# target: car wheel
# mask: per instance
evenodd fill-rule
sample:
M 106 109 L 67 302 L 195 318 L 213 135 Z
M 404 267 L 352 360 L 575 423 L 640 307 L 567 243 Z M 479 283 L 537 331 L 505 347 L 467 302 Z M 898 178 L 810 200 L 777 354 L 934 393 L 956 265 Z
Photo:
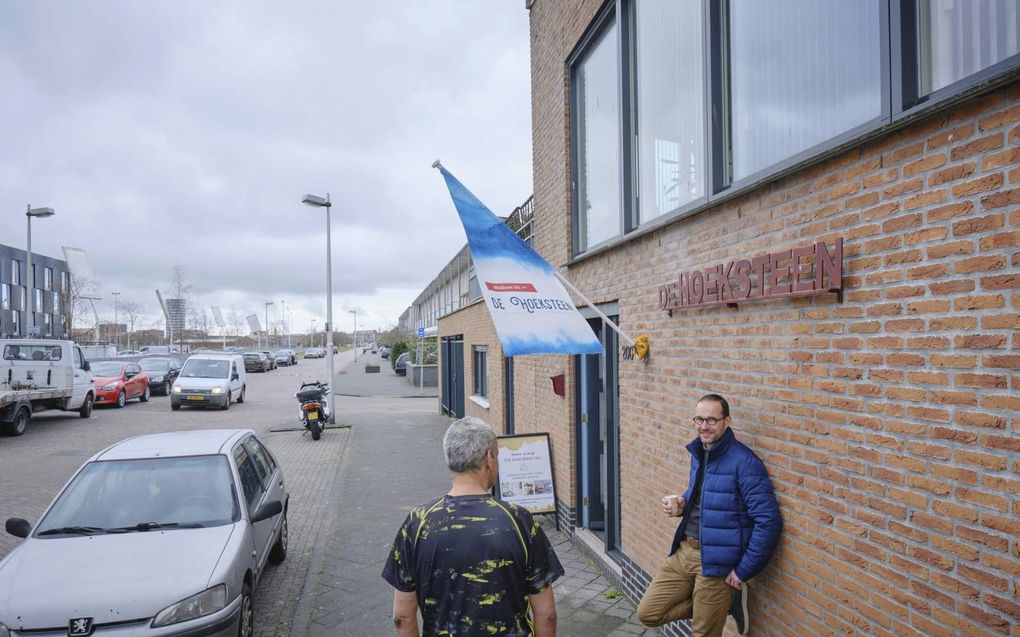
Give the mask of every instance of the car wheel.
M 288 534 L 287 514 L 285 509 L 283 514 L 283 518 L 281 526 L 280 535 L 277 541 L 272 547 L 269 556 L 269 560 L 273 563 L 279 563 L 286 559 L 289 539 Z
M 223 410 L 229 410 L 232 399 L 232 395 L 230 391 L 228 391 L 224 405 L 220 408 Z
M 177 411 L 181 409 L 181 405 L 178 403 L 171 402 L 171 408 L 173 411 Z
M 240 620 L 238 628 L 238 637 L 252 637 L 253 633 L 254 615 L 254 608 L 251 587 L 246 581 L 243 587 L 241 597 L 241 607 Z
M 94 403 L 94 398 L 92 394 L 88 394 L 78 412 L 81 418 L 89 418 L 91 415 Z
M 27 407 L 23 407 L 17 411 L 10 423 L 6 423 L 2 425 L 2 434 L 10 436 L 21 436 L 25 431 L 31 415 L 30 411 Z
M 246 386 L 242 385 L 241 391 L 239 396 L 236 402 L 239 404 L 244 403 Z
M 321 436 L 321 426 L 319 421 L 314 421 L 309 423 L 309 428 L 311 432 L 313 440 L 319 440 Z
M 116 408 L 123 408 L 126 403 L 126 394 L 124 390 L 122 390 L 118 395 L 116 403 Z
M 151 396 L 151 391 L 149 386 L 146 386 L 144 392 L 139 398 L 140 402 L 148 402 Z
M 165 381 L 164 380 L 163 390 L 163 394 L 168 396 L 171 392 L 171 384 L 169 380 Z

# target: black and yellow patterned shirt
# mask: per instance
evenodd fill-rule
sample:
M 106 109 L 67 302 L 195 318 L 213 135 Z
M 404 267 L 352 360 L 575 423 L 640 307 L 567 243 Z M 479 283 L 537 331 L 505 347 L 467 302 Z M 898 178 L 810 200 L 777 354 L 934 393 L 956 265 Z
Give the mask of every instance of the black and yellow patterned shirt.
M 400 591 L 415 592 L 423 618 L 423 636 L 471 637 L 476 636 L 532 637 L 533 632 L 528 595 L 539 594 L 565 572 L 543 530 L 527 510 L 486 495 L 444 496 L 444 497 L 416 508 L 408 515 L 396 538 L 382 575 L 387 582 Z

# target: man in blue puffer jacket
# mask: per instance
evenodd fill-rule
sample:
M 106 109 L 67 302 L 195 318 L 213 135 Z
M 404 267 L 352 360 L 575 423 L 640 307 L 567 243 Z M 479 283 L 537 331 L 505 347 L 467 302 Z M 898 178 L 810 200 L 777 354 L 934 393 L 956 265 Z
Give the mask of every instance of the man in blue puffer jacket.
M 698 401 L 693 419 L 699 437 L 686 446 L 691 454 L 690 480 L 686 494 L 663 497 L 662 510 L 670 516 L 682 518 L 675 534 L 669 556 L 643 596 L 638 609 L 639 619 L 647 626 L 658 626 L 677 620 L 692 619 L 692 636 L 697 637 L 717 637 L 722 634 L 728 612 L 734 616 L 740 634 L 747 633 L 747 582 L 765 567 L 777 546 L 782 527 L 782 520 L 771 482 L 761 460 L 732 433 L 728 402 L 721 396 L 709 393 Z

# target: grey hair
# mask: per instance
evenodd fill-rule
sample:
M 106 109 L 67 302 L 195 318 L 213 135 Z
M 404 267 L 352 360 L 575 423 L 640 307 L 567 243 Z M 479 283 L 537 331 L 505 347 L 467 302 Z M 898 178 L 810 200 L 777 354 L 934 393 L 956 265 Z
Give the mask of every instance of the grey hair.
M 465 417 L 451 424 L 443 438 L 444 453 L 449 470 L 456 473 L 464 473 L 481 468 L 483 459 L 486 452 L 495 447 L 496 443 L 496 435 L 490 426 L 483 420 L 473 417 Z

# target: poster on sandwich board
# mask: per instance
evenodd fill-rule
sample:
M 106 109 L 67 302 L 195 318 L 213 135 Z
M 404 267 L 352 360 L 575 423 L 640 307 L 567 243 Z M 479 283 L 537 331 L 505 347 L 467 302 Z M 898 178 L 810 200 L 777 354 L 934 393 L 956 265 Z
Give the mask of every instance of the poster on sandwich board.
M 525 508 L 533 514 L 548 513 L 556 514 L 556 503 L 550 446 L 550 438 L 548 433 L 497 436 L 499 460 L 499 472 L 497 484 L 498 494 L 501 499 Z

